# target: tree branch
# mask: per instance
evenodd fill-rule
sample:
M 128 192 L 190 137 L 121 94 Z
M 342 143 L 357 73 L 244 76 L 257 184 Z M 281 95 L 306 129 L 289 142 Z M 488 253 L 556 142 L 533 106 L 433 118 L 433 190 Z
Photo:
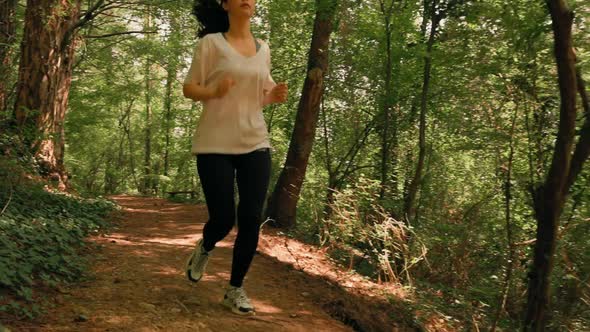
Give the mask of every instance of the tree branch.
M 76 22 L 70 28 L 68 32 L 70 34 L 71 34 L 77 29 L 85 25 L 86 24 L 96 16 L 99 9 L 103 4 L 105 0 L 99 0 Z
M 93 7 L 88 10 L 81 18 L 74 22 L 70 28 L 66 31 L 61 42 L 61 48 L 60 46 L 62 52 L 67 48 L 71 41 L 71 39 L 76 30 L 84 25 L 91 20 L 96 16 L 96 12 L 104 2 L 104 0 L 98 0 Z M 77 5 L 72 4 L 76 7 Z
M 584 110 L 584 116 L 585 120 L 580 131 L 580 137 L 575 147 L 571 162 L 566 185 L 566 191 L 570 188 L 581 171 L 584 163 L 590 155 L 590 111 L 589 102 L 585 87 L 585 83 L 581 75 L 580 67 L 576 68 L 577 89 L 582 101 L 582 105 Z
M 97 38 L 95 39 L 101 38 L 105 38 L 115 36 L 133 34 L 150 34 L 157 33 L 157 31 L 125 31 L 121 32 L 118 32 L 110 33 L 102 35 L 87 35 L 83 37 L 88 38 Z

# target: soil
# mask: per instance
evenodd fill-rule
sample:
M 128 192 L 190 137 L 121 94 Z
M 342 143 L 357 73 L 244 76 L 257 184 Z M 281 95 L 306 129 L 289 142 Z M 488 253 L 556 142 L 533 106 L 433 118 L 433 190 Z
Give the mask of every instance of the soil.
M 220 304 L 230 276 L 233 245 L 237 231 L 235 227 L 226 238 L 218 243 L 211 254 L 205 275 L 198 283 L 189 282 L 184 275 L 184 263 L 201 234 L 208 217 L 205 205 L 172 203 L 163 199 L 121 195 L 110 197 L 124 208 L 111 218 L 115 226 L 108 234 L 88 238 L 98 246 L 91 252 L 91 277 L 67 289 L 62 289 L 52 296 L 51 302 L 56 304 L 35 322 L 5 322 L 5 326 L 13 331 L 286 331 L 413 331 L 417 329 L 403 325 L 396 315 L 394 307 L 385 300 L 384 294 L 403 298 L 403 291 L 397 286 L 379 285 L 337 266 L 327 256 L 325 250 L 297 241 L 266 225 L 262 228 L 258 249 L 243 285 L 256 310 L 256 316 L 239 316 Z

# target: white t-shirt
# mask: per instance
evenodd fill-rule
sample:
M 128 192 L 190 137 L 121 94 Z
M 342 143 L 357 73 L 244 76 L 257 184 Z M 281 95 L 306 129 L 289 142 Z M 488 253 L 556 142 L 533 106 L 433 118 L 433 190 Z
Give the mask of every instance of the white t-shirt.
M 202 101 L 203 111 L 200 117 L 192 139 L 192 154 L 205 153 L 214 153 L 237 154 L 247 153 L 263 147 L 270 147 L 267 128 L 262 112 L 263 90 L 270 91 L 276 84 L 270 74 L 271 63 L 270 56 L 270 49 L 267 43 L 259 39 L 260 47 L 255 55 L 247 57 L 238 52 L 220 32 L 208 34 L 198 40 L 194 50 L 192 62 L 184 83 L 195 83 L 206 86 L 216 87 L 219 81 L 229 73 L 236 83 L 225 96 Z

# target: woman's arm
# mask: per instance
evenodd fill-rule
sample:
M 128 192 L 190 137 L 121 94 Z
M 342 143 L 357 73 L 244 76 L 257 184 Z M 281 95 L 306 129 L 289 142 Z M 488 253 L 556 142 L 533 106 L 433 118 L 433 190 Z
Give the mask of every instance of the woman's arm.
M 262 106 L 263 104 L 263 107 L 269 104 L 276 103 L 282 103 L 286 101 L 288 93 L 288 87 L 286 83 L 282 82 L 276 84 L 269 92 L 264 94 L 263 101 Z
M 272 103 L 270 99 L 270 92 L 266 93 L 265 93 L 263 97 L 262 107 L 264 107 Z
M 266 65 L 268 68 L 268 74 L 264 82 L 263 87 L 263 94 L 262 107 L 270 104 L 277 103 L 282 103 L 286 101 L 288 92 L 287 84 L 283 82 L 277 84 L 272 77 L 271 72 L 271 53 L 270 49 L 268 45 L 265 41 L 262 41 L 267 49 Z
M 193 83 L 183 84 L 183 93 L 184 97 L 191 99 L 194 101 L 204 101 L 213 98 L 215 93 L 214 89 L 196 84 Z
M 228 91 L 231 87 L 235 85 L 235 82 L 231 76 L 227 75 L 217 84 L 215 88 L 208 86 L 204 86 L 194 83 L 185 83 L 183 86 L 183 93 L 186 98 L 189 98 L 195 101 L 203 101 L 214 98 L 220 98 L 224 96 Z

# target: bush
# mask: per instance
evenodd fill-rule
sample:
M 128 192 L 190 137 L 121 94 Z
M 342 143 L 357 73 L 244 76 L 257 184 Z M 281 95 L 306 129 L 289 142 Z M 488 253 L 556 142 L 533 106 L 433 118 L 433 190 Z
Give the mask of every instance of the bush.
M 24 178 L 22 168 L 5 156 L 0 156 L 0 312 L 13 314 L 19 317 L 25 316 L 32 318 L 41 312 L 39 298 L 35 296 L 35 290 L 44 287 L 56 287 L 79 279 L 86 269 L 86 262 L 80 253 L 85 243 L 85 237 L 109 226 L 103 218 L 117 207 L 114 203 L 105 199 L 83 199 L 66 194 L 47 191 L 42 183 L 35 183 Z
M 379 202 L 379 182 L 360 176 L 355 184 L 335 193 L 334 200 L 330 207 L 331 212 L 325 222 L 322 236 L 332 248 L 331 254 L 343 262 L 348 255 L 350 269 L 354 268 L 360 273 L 383 281 L 387 281 L 411 283 L 409 269 L 424 258 L 424 249 L 420 242 L 409 226 L 403 222 L 393 218 Z M 416 247 L 413 251 L 409 246 L 411 236 L 413 239 L 412 246 Z

